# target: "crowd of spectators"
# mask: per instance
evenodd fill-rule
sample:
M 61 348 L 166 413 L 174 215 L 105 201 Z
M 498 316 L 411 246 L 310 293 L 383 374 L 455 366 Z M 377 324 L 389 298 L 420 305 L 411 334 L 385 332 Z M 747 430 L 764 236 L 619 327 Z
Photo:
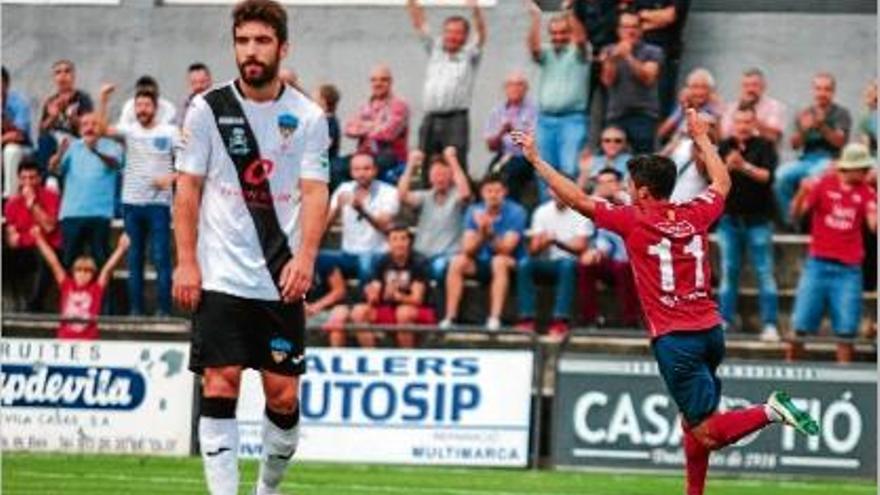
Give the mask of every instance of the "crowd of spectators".
M 412 108 L 405 95 L 395 93 L 391 68 L 379 63 L 369 72 L 370 96 L 350 115 L 337 117 L 340 89 L 330 84 L 320 85 L 311 96 L 324 108 L 330 131 L 331 197 L 328 232 L 339 222 L 340 246 L 320 253 L 307 311 L 310 323 L 324 328 L 333 347 L 349 343 L 344 325 L 435 324 L 446 330 L 458 324 L 468 278 L 487 286 L 486 329 L 501 329 L 505 304 L 515 292 L 518 312 L 511 324 L 523 332 L 533 332 L 547 320 L 548 334 L 563 337 L 572 324 L 638 326 L 642 318 L 623 241 L 572 211 L 550 193 L 508 135 L 515 130 L 534 130 L 542 157 L 586 190 L 609 202 L 628 203 L 626 162 L 634 154 L 656 152 L 671 157 L 679 169 L 674 201 L 689 201 L 706 187 L 705 170 L 684 127 L 684 109 L 696 108 L 713 122 L 713 134 L 733 179 L 733 191 L 716 230 L 720 252 L 719 303 L 727 327 L 737 327 L 737 298 L 745 253 L 757 277 L 762 340 L 779 340 L 778 290 L 774 274 L 773 233 L 781 229 L 814 234 L 798 292 L 793 327 L 799 332 L 813 332 L 826 305 L 839 335 L 853 335 L 853 305 L 860 305 L 863 284 L 873 287 L 875 271 L 861 269 L 877 225 L 874 204 L 877 103 L 876 81 L 866 88 L 864 113 L 854 122 L 849 110 L 835 102 L 836 78 L 825 71 L 812 76 L 813 101 L 793 113 L 790 132 L 784 105 L 769 95 L 764 72 L 754 67 L 743 72 L 736 101 L 723 102 L 710 71 L 698 67 L 677 86 L 688 0 L 564 0 L 562 11 L 548 17 L 530 0 L 523 9 L 530 21 L 523 46 L 539 70 L 532 98 L 526 73 L 512 70 L 503 81 L 503 97 L 483 120 L 483 144 L 493 156 L 481 178 L 470 158 L 471 103 L 489 30 L 476 0 L 467 0 L 470 17 L 448 16 L 435 38 L 417 0 L 407 0 L 406 8 L 426 55 L 417 145 L 408 143 Z M 3 187 L 6 252 L 12 286 L 27 311 L 42 311 L 53 277 L 60 287 L 63 314 L 96 315 L 112 270 L 127 249 L 128 313 L 171 314 L 171 199 L 175 188 L 174 158 L 192 98 L 214 85 L 207 65 L 193 62 L 186 74 L 189 90 L 178 106 L 160 95 L 159 83 L 147 74 L 137 80 L 117 119 L 108 118 L 109 101 L 117 86 L 104 84 L 95 105 L 89 93 L 77 87 L 74 62 L 60 59 L 51 68 L 55 89 L 41 104 L 37 128 L 32 130 L 28 100 L 3 68 Z M 156 274 L 156 307 L 148 312 L 144 301 L 145 258 L 148 246 Z M 537 314 L 535 286 L 550 283 L 555 293 L 549 318 Z M 376 346 L 379 335 L 367 326 L 353 334 L 361 346 Z M 122 218 L 125 235 L 111 255 L 111 220 Z M 416 334 L 403 330 L 393 334 L 399 347 L 417 346 Z M 615 309 L 599 303 L 602 287 L 612 288 Z M 780 153 L 786 145 L 797 153 L 796 160 L 779 165 Z M 295 72 L 283 70 L 284 81 L 303 92 Z M 350 140 L 354 153 L 343 155 L 343 140 Z

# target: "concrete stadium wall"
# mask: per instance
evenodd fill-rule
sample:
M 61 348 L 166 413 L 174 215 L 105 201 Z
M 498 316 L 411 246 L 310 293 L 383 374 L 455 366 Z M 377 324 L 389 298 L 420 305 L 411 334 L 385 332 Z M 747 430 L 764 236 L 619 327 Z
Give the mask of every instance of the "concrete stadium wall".
M 160 80 L 164 96 L 178 102 L 185 92 L 184 71 L 189 62 L 200 60 L 211 66 L 218 81 L 234 77 L 227 6 L 190 6 L 156 5 L 144 0 L 124 0 L 117 6 L 2 5 L 2 40 L 3 62 L 12 73 L 12 86 L 24 90 L 33 100 L 35 108 L 51 88 L 50 62 L 61 57 L 77 61 L 80 86 L 95 94 L 102 81 L 114 81 L 126 89 L 140 74 L 151 73 Z M 736 97 L 739 72 L 752 65 L 766 69 L 772 94 L 791 106 L 799 107 L 809 100 L 809 75 L 818 70 L 829 70 L 839 77 L 838 99 L 857 115 L 861 112 L 861 90 L 877 70 L 877 14 L 753 13 L 707 12 L 691 12 L 686 32 L 688 47 L 682 70 L 702 65 L 714 71 L 725 99 Z M 413 104 L 412 143 L 421 117 L 420 96 L 426 58 L 410 27 L 408 18 L 402 8 L 374 7 L 301 7 L 291 8 L 294 50 L 287 64 L 296 69 L 307 89 L 325 81 L 337 84 L 343 94 L 339 114 L 343 119 L 368 95 L 367 72 L 377 62 L 388 62 L 396 76 L 396 90 Z M 500 96 L 501 82 L 507 71 L 522 67 L 534 75 L 524 44 L 527 20 L 521 1 L 499 0 L 497 7 L 488 9 L 489 38 L 472 109 L 472 163 L 481 169 L 488 157 L 481 137 L 484 118 Z M 435 28 L 449 10 L 431 9 L 429 19 Z

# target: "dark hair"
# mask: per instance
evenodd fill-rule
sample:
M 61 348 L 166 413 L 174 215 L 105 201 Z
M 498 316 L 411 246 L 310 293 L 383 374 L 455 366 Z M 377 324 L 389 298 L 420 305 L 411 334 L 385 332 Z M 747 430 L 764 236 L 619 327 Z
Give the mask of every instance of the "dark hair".
M 280 43 L 284 43 L 288 41 L 287 18 L 287 13 L 283 6 L 274 0 L 243 0 L 236 5 L 232 12 L 233 26 L 233 36 L 235 30 L 243 23 L 254 21 L 260 22 L 268 25 L 273 28 Z
M 434 166 L 432 165 L 437 164 L 449 167 L 449 163 L 447 163 L 446 158 L 440 153 L 436 153 L 431 155 L 428 161 L 429 166 Z
M 496 172 L 492 172 L 482 178 L 479 189 L 482 190 L 486 186 L 491 184 L 496 183 L 500 184 L 506 187 L 506 183 L 502 174 Z
M 331 84 L 323 84 L 317 89 L 321 97 L 325 102 L 327 106 L 327 112 L 331 113 L 335 113 L 340 98 L 340 94 L 338 88 Z
M 154 106 L 157 105 L 157 94 L 153 91 L 144 87 L 142 87 L 136 91 L 135 95 L 135 99 L 144 97 L 149 99 L 153 102 Z
M 647 187 L 651 195 L 657 199 L 668 199 L 674 190 L 677 177 L 677 167 L 671 159 L 658 155 L 637 155 L 627 162 L 629 173 L 636 187 Z
M 135 84 L 136 91 L 143 89 L 151 90 L 158 95 L 159 89 L 159 85 L 155 78 L 149 75 L 143 75 L 138 78 Z
M 5 86 L 9 84 L 10 79 L 9 74 L 5 66 L 2 66 L 2 82 Z
M 40 165 L 33 156 L 29 155 L 25 155 L 19 163 L 17 170 L 18 175 L 24 171 L 33 171 L 39 173 L 40 171 Z
M 614 175 L 617 181 L 621 181 L 623 178 L 623 174 L 618 170 L 612 167 L 603 167 L 596 175 L 597 177 L 603 175 L 609 174 Z
M 736 111 L 741 112 L 748 112 L 753 114 L 757 113 L 755 106 L 755 102 L 742 102 L 737 106 Z
M 459 15 L 455 15 L 446 18 L 443 23 L 444 27 L 445 26 L 451 23 L 459 23 L 463 24 L 465 29 L 466 33 L 470 33 L 470 24 L 467 18 Z
M 414 237 L 413 233 L 408 225 L 404 223 L 400 222 L 394 222 L 386 232 L 386 234 L 389 238 L 392 233 L 397 232 L 405 232 L 408 236 L 411 241 L 412 241 Z
M 188 72 L 204 71 L 210 74 L 210 70 L 207 65 L 201 62 L 194 62 L 188 66 Z

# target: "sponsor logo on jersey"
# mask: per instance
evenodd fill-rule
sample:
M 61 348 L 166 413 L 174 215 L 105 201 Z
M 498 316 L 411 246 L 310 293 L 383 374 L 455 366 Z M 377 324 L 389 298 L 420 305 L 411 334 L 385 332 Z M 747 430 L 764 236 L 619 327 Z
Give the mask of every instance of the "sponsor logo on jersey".
M 227 147 L 230 154 L 237 155 L 246 155 L 251 152 L 247 142 L 245 131 L 242 127 L 237 127 L 232 130 Z
M 277 363 L 281 363 L 291 355 L 293 351 L 293 345 L 289 340 L 279 337 L 275 337 L 270 342 L 270 350 L 273 361 Z
M 273 174 L 275 170 L 275 164 L 270 160 L 261 158 L 252 162 L 245 170 L 243 176 L 243 180 L 248 184 L 254 186 L 258 186 L 270 178 Z
M 243 118 L 235 116 L 220 116 L 217 120 L 219 125 L 244 125 L 245 121 Z

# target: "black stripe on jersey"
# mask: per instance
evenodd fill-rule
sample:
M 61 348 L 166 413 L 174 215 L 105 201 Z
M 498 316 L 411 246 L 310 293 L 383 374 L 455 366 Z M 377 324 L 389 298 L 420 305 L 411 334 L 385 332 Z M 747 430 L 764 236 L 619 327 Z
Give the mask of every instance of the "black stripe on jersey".
M 287 237 L 281 228 L 274 205 L 273 198 L 268 179 L 273 165 L 261 159 L 257 140 L 230 83 L 206 93 L 204 98 L 213 111 L 216 124 L 227 152 L 235 166 L 242 191 L 242 196 L 255 226 L 260 244 L 269 270 L 274 281 L 279 284 L 281 271 L 287 262 L 292 258 Z

